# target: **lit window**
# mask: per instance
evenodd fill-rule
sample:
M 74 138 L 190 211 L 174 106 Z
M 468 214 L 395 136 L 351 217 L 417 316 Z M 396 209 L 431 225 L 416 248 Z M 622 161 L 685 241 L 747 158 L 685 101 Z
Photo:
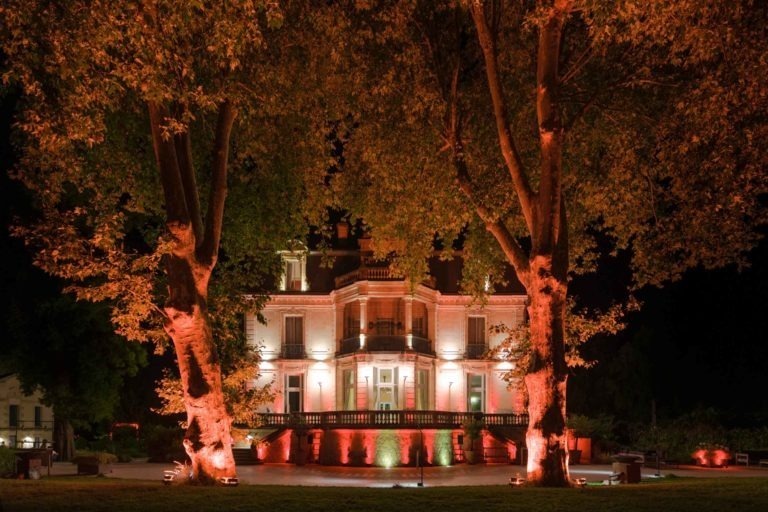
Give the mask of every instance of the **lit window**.
M 307 291 L 306 280 L 306 256 L 302 253 L 289 252 L 282 255 L 283 265 L 280 287 L 281 291 Z
M 416 397 L 416 409 L 421 410 L 429 410 L 429 370 L 419 369 L 416 373 L 417 384 Z
M 343 410 L 356 410 L 355 370 L 343 370 L 342 374 L 343 404 Z
M 397 369 L 378 369 L 378 371 L 374 371 L 374 380 L 377 389 L 376 398 L 376 409 L 381 410 L 390 410 L 397 409 L 397 395 L 398 391 L 397 380 Z
M 303 376 L 299 374 L 297 375 L 286 375 L 285 398 L 285 413 L 302 412 L 303 408 Z
M 467 374 L 467 412 L 481 412 L 484 410 L 485 394 L 485 376 L 481 374 Z

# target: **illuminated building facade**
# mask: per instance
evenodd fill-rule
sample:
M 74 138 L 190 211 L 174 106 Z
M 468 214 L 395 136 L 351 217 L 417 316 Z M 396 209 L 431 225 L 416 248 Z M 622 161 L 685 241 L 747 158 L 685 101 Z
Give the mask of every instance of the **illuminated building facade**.
M 51 445 L 53 433 L 53 414 L 52 409 L 41 402 L 41 393 L 37 391 L 30 395 L 25 394 L 21 388 L 21 384 L 14 374 L 0 375 L 0 446 L 15 448 L 39 448 L 46 444 Z
M 261 349 L 262 358 L 260 384 L 271 383 L 276 393 L 274 402 L 263 406 L 264 421 L 276 427 L 299 420 L 317 435 L 308 437 L 310 443 L 320 437 L 338 451 L 330 463 L 351 463 L 355 453 L 365 449 L 365 464 L 386 465 L 414 463 L 403 448 L 418 429 L 432 439 L 446 436 L 454 452 L 441 458 L 449 463 L 461 457 L 459 424 L 474 413 L 483 413 L 488 423 L 520 424 L 525 405 L 519 392 L 509 389 L 500 376 L 511 364 L 482 358 L 487 350 L 502 341 L 505 335 L 492 333 L 492 325 L 516 326 L 524 321 L 526 295 L 513 277 L 508 287 L 492 294 L 484 305 L 473 305 L 470 297 L 458 293 L 462 259 L 459 254 L 447 260 L 435 256 L 430 262 L 430 279 L 415 286 L 392 274 L 385 262 L 374 261 L 364 238 L 358 247 L 335 249 L 324 255 L 310 251 L 283 253 L 284 270 L 279 289 L 261 312 L 267 324 L 260 323 L 254 314 L 245 318 L 248 341 Z M 382 435 L 394 438 L 389 443 L 401 446 L 402 458 L 386 463 L 374 447 Z M 319 461 L 323 447 L 316 445 L 308 460 Z M 291 458 L 289 446 L 274 459 Z M 361 438 L 359 450 L 350 445 L 357 434 Z

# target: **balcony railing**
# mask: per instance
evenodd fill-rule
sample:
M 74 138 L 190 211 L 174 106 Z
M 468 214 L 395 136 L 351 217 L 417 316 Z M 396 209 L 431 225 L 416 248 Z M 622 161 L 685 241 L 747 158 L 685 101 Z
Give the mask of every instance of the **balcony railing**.
M 467 359 L 482 359 L 484 355 L 488 348 L 486 344 L 467 344 L 466 348 L 465 357 Z
M 283 344 L 281 352 L 281 358 L 286 359 L 303 359 L 306 357 L 304 344 Z
M 33 420 L 20 420 L 12 424 L 10 422 L 4 425 L 0 425 L 0 430 L 13 432 L 14 431 L 30 431 L 35 430 L 39 431 L 44 430 L 53 430 L 54 421 L 42 421 L 36 422 Z
M 283 414 L 273 413 L 258 415 L 258 423 L 255 427 L 278 427 L 295 428 L 300 427 L 323 428 L 461 428 L 462 424 L 481 415 L 487 427 L 499 427 L 506 426 L 525 427 L 528 423 L 528 414 L 487 414 L 472 412 L 426 411 L 414 410 L 377 411 L 365 410 L 367 411 L 336 411 L 292 413 Z
M 403 335 L 367 335 L 364 350 L 372 352 L 403 352 L 410 350 L 407 341 L 407 336 Z M 413 336 L 412 339 L 412 350 L 421 354 L 434 355 L 429 339 Z M 353 353 L 360 349 L 360 341 L 358 337 L 341 340 L 339 351 L 337 355 L 345 355 Z
M 335 278 L 335 285 L 337 289 L 357 281 L 363 281 L 367 280 L 372 281 L 400 280 L 404 277 L 393 272 L 387 267 L 362 267 Z M 427 286 L 434 288 L 436 283 L 434 277 L 429 277 L 421 282 Z
M 365 280 L 387 280 L 402 279 L 402 277 L 398 276 L 391 272 L 388 267 L 362 267 L 335 278 L 335 284 L 337 288 L 339 288 L 356 281 Z

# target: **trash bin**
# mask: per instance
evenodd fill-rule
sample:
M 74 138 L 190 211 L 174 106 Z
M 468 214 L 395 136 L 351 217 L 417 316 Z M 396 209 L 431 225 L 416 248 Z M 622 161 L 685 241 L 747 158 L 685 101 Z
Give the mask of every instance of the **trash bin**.
M 612 467 L 613 474 L 623 475 L 618 479 L 622 483 L 640 483 L 641 477 L 641 464 L 636 460 L 624 460 L 613 462 Z

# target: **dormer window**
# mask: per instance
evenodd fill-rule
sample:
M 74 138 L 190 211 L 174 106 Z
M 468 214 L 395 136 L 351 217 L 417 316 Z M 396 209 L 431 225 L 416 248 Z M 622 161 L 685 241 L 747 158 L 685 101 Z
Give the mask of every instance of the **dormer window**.
M 280 291 L 305 291 L 308 289 L 306 277 L 306 254 L 291 252 L 282 254 L 283 268 Z

